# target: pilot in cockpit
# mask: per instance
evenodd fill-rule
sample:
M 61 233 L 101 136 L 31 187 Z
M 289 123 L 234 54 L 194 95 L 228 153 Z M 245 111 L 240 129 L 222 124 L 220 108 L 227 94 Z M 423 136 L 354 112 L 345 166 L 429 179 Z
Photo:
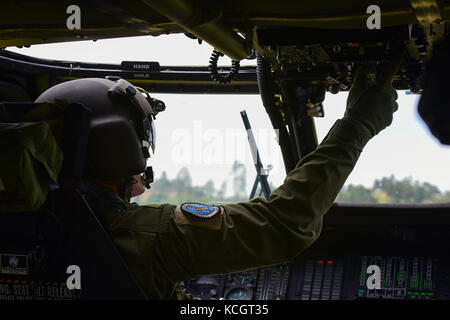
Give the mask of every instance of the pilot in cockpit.
M 176 287 L 178 282 L 203 275 L 228 273 L 290 261 L 311 245 L 321 235 L 322 217 L 329 209 L 356 163 L 361 152 L 370 139 L 391 124 L 393 115 L 397 108 L 397 93 L 392 87 L 392 79 L 401 64 L 400 58 L 393 61 L 378 73 L 376 83 L 369 85 L 366 68 L 363 64 L 358 67 L 347 101 L 347 107 L 344 117 L 336 122 L 317 149 L 302 159 L 288 175 L 281 186 L 272 192 L 268 201 L 260 197 L 244 202 L 217 206 L 198 203 L 185 203 L 179 206 L 170 204 L 140 206 L 130 202 L 130 198 L 142 194 L 151 181 L 151 170 L 146 169 L 146 161 L 154 147 L 155 137 L 154 131 L 155 107 L 141 91 L 126 81 L 121 79 L 116 82 L 106 79 L 89 78 L 70 81 L 59 84 L 45 91 L 35 102 L 53 102 L 57 99 L 66 99 L 71 102 L 83 103 L 92 110 L 93 116 L 89 134 L 89 143 L 86 164 L 85 191 L 100 201 L 103 215 L 107 223 L 111 237 L 133 274 L 151 299 L 168 299 L 176 297 Z

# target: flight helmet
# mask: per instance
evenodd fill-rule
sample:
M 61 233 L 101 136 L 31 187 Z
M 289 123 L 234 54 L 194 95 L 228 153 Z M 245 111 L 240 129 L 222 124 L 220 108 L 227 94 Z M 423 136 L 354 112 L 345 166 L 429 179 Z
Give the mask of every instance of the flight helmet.
M 134 86 L 126 80 L 118 78 L 114 81 L 100 78 L 84 78 L 61 83 L 50 88 L 40 95 L 35 102 L 40 103 L 46 102 L 53 103 L 57 100 L 66 100 L 70 103 L 82 103 L 92 111 L 85 168 L 86 175 L 95 179 L 108 180 L 117 180 L 145 172 L 147 189 L 153 180 L 153 173 L 151 168 L 146 166 L 147 160 L 150 156 L 150 150 L 154 152 L 155 144 L 155 131 L 154 120 L 157 113 L 165 109 L 164 102 L 151 98 L 144 90 Z

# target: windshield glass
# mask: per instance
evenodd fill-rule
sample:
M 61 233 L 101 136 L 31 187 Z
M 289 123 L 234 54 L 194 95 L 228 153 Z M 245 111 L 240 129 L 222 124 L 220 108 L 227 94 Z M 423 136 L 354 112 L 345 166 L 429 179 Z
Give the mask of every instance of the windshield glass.
M 112 63 L 119 64 L 123 61 L 158 61 L 160 65 L 180 66 L 193 65 L 207 66 L 213 49 L 210 45 L 204 42 L 200 44 L 195 40 L 189 38 L 182 34 L 174 34 L 172 35 L 162 35 L 157 37 L 149 36 L 145 36 L 111 39 L 103 39 L 95 41 L 83 41 L 38 45 L 34 45 L 29 48 L 25 48 L 7 47 L 8 50 L 23 54 L 45 59 L 66 60 L 82 62 L 103 63 Z M 230 65 L 230 59 L 225 56 L 219 59 L 219 65 Z M 242 60 L 240 65 L 256 65 L 256 60 Z
M 421 95 L 414 95 L 407 91 L 398 91 L 398 101 L 399 109 L 395 114 L 391 125 L 369 141 L 362 153 L 353 171 L 347 180 L 337 199 L 340 202 L 363 203 L 433 203 L 450 202 L 450 173 L 447 168 L 450 161 L 450 147 L 441 145 L 437 139 L 433 137 L 417 112 L 417 104 Z M 316 119 L 316 125 L 319 141 L 324 137 L 336 119 L 340 118 L 344 115 L 347 96 L 347 92 L 336 95 L 327 94 L 324 106 L 326 114 L 324 118 Z

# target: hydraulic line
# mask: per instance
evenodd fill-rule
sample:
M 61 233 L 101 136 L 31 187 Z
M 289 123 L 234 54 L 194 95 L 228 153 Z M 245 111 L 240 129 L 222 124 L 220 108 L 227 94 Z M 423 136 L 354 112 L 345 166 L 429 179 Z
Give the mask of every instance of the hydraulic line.
M 288 173 L 295 168 L 296 164 L 293 157 L 290 142 L 289 135 L 281 115 L 275 105 L 273 84 L 271 80 L 271 73 L 269 65 L 261 55 L 257 51 L 256 55 L 257 59 L 257 67 L 256 69 L 258 85 L 263 104 L 265 108 L 274 129 L 278 131 L 278 142 L 280 146 L 285 166 L 286 173 Z

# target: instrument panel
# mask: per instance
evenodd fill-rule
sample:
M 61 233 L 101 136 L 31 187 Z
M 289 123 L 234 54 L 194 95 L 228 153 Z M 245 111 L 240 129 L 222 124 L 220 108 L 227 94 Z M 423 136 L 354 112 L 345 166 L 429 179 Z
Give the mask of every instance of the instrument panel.
M 188 281 L 186 285 L 190 293 L 203 300 L 320 300 L 394 299 L 419 300 L 450 299 L 450 261 L 445 257 L 417 256 L 365 256 L 354 257 L 314 257 L 300 258 L 289 264 L 278 265 L 244 272 L 226 275 L 205 277 Z M 379 288 L 369 289 L 367 283 L 371 274 L 366 272 L 369 265 L 374 265 L 380 268 Z
M 270 267 L 252 270 L 226 275 L 212 276 L 204 277 L 188 281 L 185 284 L 188 292 L 194 296 L 204 300 L 219 300 L 223 299 L 228 300 L 282 300 L 286 299 L 287 288 L 290 272 L 290 264 L 283 264 Z
M 450 300 L 450 258 L 447 244 L 450 244 L 450 210 L 446 207 L 414 207 L 408 208 L 396 206 L 364 208 L 360 213 L 356 206 L 331 208 L 332 213 L 329 219 L 324 219 L 324 226 L 320 238 L 307 250 L 291 262 L 232 274 L 205 277 L 185 282 L 187 292 L 204 300 L 394 300 Z M 366 215 L 376 216 L 378 220 L 372 220 Z

